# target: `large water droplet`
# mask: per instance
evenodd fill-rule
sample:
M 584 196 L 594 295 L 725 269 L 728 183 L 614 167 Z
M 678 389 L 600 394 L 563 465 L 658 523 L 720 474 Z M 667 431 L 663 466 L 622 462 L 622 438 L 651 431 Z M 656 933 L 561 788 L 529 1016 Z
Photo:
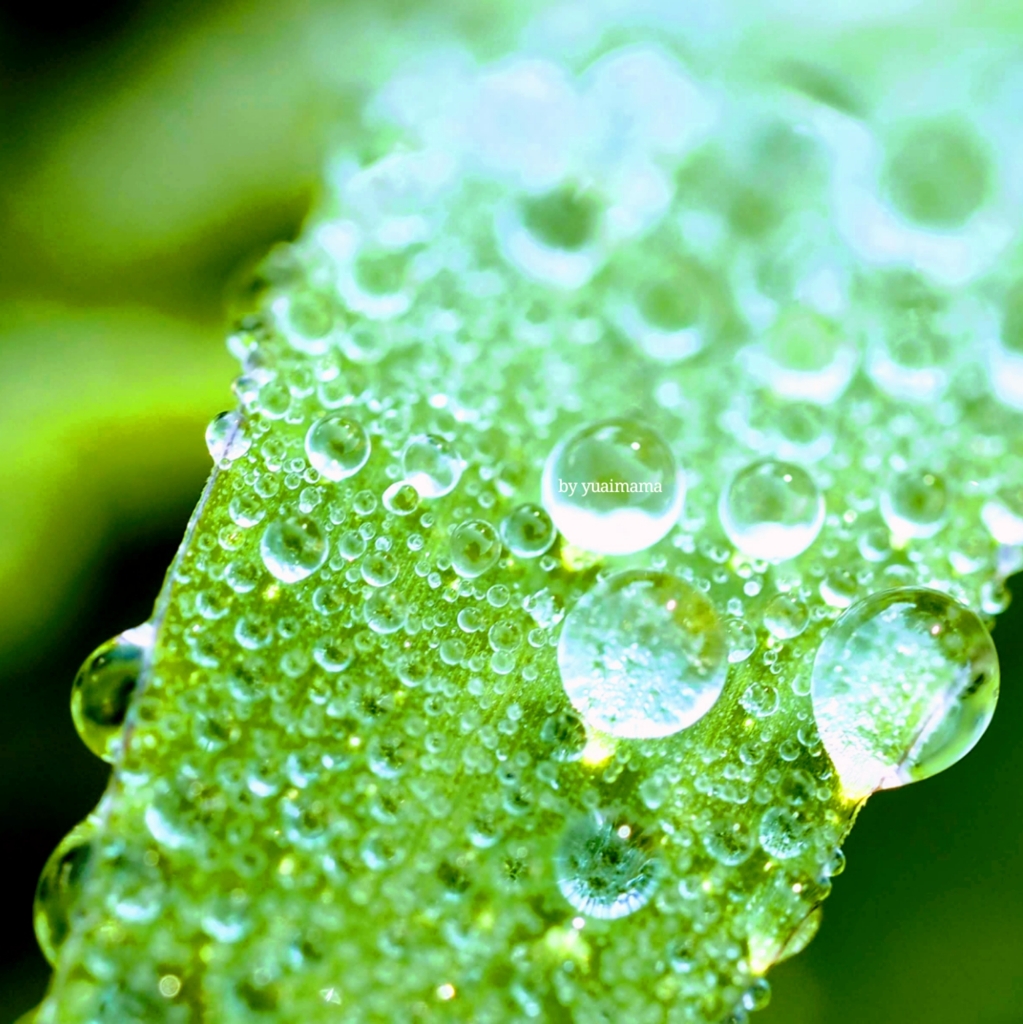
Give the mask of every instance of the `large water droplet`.
M 849 608 L 828 632 L 816 656 L 812 676 L 812 694 L 818 729 L 848 796 L 859 799 L 880 788 L 891 788 L 931 776 L 957 762 L 978 742 L 993 714 L 998 695 L 999 673 L 995 646 L 978 616 L 943 593 L 922 588 L 900 588 L 871 595 Z
M 97 648 L 82 665 L 72 685 L 71 712 L 77 732 L 88 749 L 104 760 L 113 763 L 119 751 L 122 728 L 130 701 L 154 642 L 154 628 L 147 623 L 123 633 Z
M 645 549 L 663 538 L 679 519 L 684 499 L 684 479 L 666 442 L 654 429 L 628 419 L 616 418 L 591 423 L 571 433 L 553 448 L 545 465 L 542 486 L 543 503 L 559 530 L 573 545 L 602 554 L 629 554 Z
M 95 831 L 91 822 L 87 820 L 74 828 L 61 842 L 46 862 L 36 889 L 33 911 L 33 923 L 38 944 L 50 965 L 56 966 L 59 951 L 71 930 L 71 917 L 80 894 L 86 870 L 93 853 L 92 839 Z
M 591 727 L 623 738 L 651 738 L 671 735 L 693 724 L 709 710 L 721 692 L 727 671 L 728 649 L 725 632 L 715 607 L 701 592 L 671 574 L 642 570 L 630 570 L 613 575 L 583 596 L 566 619 L 558 645 L 558 661 L 562 682 L 569 699 Z
M 291 516 L 273 521 L 264 532 L 260 546 L 261 557 L 269 572 L 281 582 L 294 583 L 306 578 L 322 566 L 328 554 L 329 545 L 318 523 L 312 518 L 301 516 Z
M 658 862 L 647 851 L 643 835 L 631 825 L 599 812 L 593 812 L 569 827 L 563 836 L 555 861 L 557 884 L 562 894 L 577 911 L 593 918 L 614 919 L 629 915 L 646 905 L 655 891 L 658 880 Z
M 305 446 L 310 463 L 322 476 L 331 481 L 339 481 L 355 475 L 367 463 L 370 453 L 370 441 L 364 429 L 357 421 L 343 415 L 332 415 L 321 418 L 313 424 L 306 435 Z
M 820 532 L 825 516 L 824 499 L 812 477 L 802 468 L 793 464 L 767 459 L 752 463 L 736 474 L 722 494 L 719 504 L 719 517 L 724 530 L 735 547 L 751 557 L 771 561 L 782 561 L 796 557 L 810 547 Z

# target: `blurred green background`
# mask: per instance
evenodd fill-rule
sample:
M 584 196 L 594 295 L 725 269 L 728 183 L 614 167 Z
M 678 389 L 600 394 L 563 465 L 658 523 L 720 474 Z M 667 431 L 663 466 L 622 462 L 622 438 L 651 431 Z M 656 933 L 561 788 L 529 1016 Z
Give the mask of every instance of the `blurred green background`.
M 360 101 L 423 36 L 417 0 L 253 2 L 88 0 L 59 14 L 38 3 L 0 7 L 0 695 L 0 829 L 8 867 L 0 962 L 0 1021 L 14 1020 L 42 996 L 49 971 L 31 935 L 31 904 L 37 873 L 62 836 L 96 804 L 107 770 L 78 742 L 67 707 L 70 684 L 79 663 L 98 642 L 146 619 L 209 467 L 202 431 L 215 413 L 230 406 L 234 367 L 223 346 L 232 297 L 242 294 L 246 272 L 274 241 L 294 236 L 314 196 L 329 145 L 355 129 Z M 872 799 L 846 846 L 849 866 L 825 907 L 824 927 L 810 949 L 772 974 L 775 997 L 761 1024 L 907 1024 L 1017 1024 L 1023 1013 L 1023 605 L 1008 610 L 996 632 L 1004 672 L 1000 710 L 984 742 L 965 762 L 935 780 Z M 1001 46 L 1023 47 L 1018 4 L 885 5 L 842 26 L 846 67 L 867 63 L 876 82 L 907 48 L 929 60 L 972 28 L 998 29 Z M 524 7 L 459 0 L 439 7 L 440 18 L 484 52 L 500 46 L 501 26 L 524 15 Z M 763 10 L 752 6 L 750 47 L 765 39 Z M 884 19 L 894 15 L 902 27 L 898 46 Z M 790 17 L 801 5 L 776 5 Z

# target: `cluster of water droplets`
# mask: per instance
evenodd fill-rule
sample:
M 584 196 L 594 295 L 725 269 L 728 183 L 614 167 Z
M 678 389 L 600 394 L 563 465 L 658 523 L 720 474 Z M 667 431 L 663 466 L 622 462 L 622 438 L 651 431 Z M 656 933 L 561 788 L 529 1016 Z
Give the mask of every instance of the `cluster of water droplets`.
M 986 626 L 1008 601 L 1004 580 L 1022 564 L 1023 461 L 1011 451 L 1023 423 L 1020 284 L 993 264 L 992 236 L 973 225 L 1008 203 L 966 128 L 863 118 L 826 91 L 778 81 L 759 98 L 696 77 L 667 33 L 568 67 L 528 54 L 427 87 L 417 70 L 397 79 L 370 108 L 394 150 L 368 163 L 346 153 L 332 166 L 329 202 L 297 243 L 274 250 L 261 271 L 258 306 L 240 319 L 228 345 L 241 362 L 237 409 L 215 419 L 206 435 L 216 469 L 151 622 L 98 649 L 75 680 L 72 713 L 85 743 L 118 767 L 105 801 L 57 850 L 41 878 L 35 922 L 42 947 L 59 969 L 37 1024 L 191 1020 L 740 1021 L 767 1001 L 766 970 L 811 940 L 859 800 L 878 789 L 934 774 L 966 753 L 984 732 L 997 696 L 997 662 Z M 977 187 L 963 195 L 918 148 L 956 158 Z M 876 180 L 863 175 L 873 148 L 884 155 Z

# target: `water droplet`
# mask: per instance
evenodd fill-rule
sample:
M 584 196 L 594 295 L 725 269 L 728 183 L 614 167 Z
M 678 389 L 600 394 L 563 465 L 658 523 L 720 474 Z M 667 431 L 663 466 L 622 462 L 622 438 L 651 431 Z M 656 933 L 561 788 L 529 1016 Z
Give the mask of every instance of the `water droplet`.
M 504 256 L 526 275 L 538 281 L 569 290 L 579 288 L 588 282 L 600 263 L 601 253 L 596 243 L 601 211 L 600 206 L 592 195 L 572 187 L 562 187 L 543 195 L 527 197 L 518 204 L 504 204 L 498 209 L 495 225 L 498 242 Z
M 1003 487 L 992 499 L 985 503 L 981 511 L 982 520 L 996 543 L 1013 546 L 1023 546 L 1023 486 L 1017 487 Z
M 808 609 L 802 601 L 788 594 L 779 594 L 769 603 L 764 613 L 764 624 L 773 636 L 780 640 L 792 639 L 799 636 L 806 628 L 809 617 Z
M 751 372 L 762 380 L 781 398 L 810 402 L 820 405 L 830 405 L 838 399 L 851 381 L 859 358 L 856 347 L 848 343 L 830 320 L 809 309 L 796 307 L 782 313 L 772 327 L 765 342 L 748 350 L 748 365 Z
M 779 708 L 779 696 L 775 687 L 768 683 L 761 683 L 757 682 L 750 685 L 744 692 L 740 700 L 743 707 L 747 712 L 757 718 L 768 718 Z
M 930 472 L 906 471 L 896 475 L 880 498 L 880 511 L 890 530 L 897 538 L 928 538 L 940 531 L 945 522 L 948 500 L 946 487 L 942 478 Z
M 405 624 L 408 614 L 408 603 L 399 591 L 391 587 L 386 587 L 375 592 L 366 602 L 365 611 L 366 622 L 373 631 L 382 634 L 389 634 L 397 631 Z
M 207 427 L 205 436 L 207 447 L 215 465 L 236 460 L 247 454 L 251 447 L 252 441 L 247 431 L 244 420 L 240 413 L 234 410 L 221 413 L 215 417 Z
M 598 812 L 593 812 L 569 827 L 563 836 L 555 861 L 558 888 L 569 903 L 579 912 L 593 918 L 616 919 L 636 912 L 648 903 L 657 886 L 660 864 L 646 850 L 648 843 L 644 835 L 633 826 Z
M 514 555 L 521 558 L 534 558 L 543 555 L 553 544 L 556 534 L 554 526 L 546 511 L 537 505 L 523 504 L 514 509 L 501 523 L 501 535 L 505 544 Z
M 750 464 L 735 475 L 722 494 L 718 510 L 721 523 L 733 545 L 748 556 L 769 561 L 780 561 L 795 558 L 809 548 L 820 532 L 825 518 L 825 502 L 813 478 L 799 466 L 766 458 Z
M 329 546 L 320 526 L 314 519 L 303 516 L 291 516 L 273 521 L 265 530 L 260 545 L 261 557 L 268 571 L 280 581 L 289 584 L 303 580 L 319 569 L 326 560 Z
M 36 889 L 33 911 L 34 929 L 40 948 L 51 966 L 56 966 L 58 953 L 70 933 L 72 914 L 81 892 L 87 867 L 92 857 L 94 828 L 91 822 L 87 821 L 76 826 L 61 842 L 46 862 Z
M 762 816 L 759 831 L 759 840 L 762 847 L 768 854 L 778 860 L 786 860 L 797 856 L 808 847 L 812 829 L 802 815 L 790 809 L 781 807 L 770 807 Z
M 734 664 L 747 660 L 756 648 L 756 634 L 750 625 L 741 618 L 733 616 L 725 620 L 726 638 L 729 650 L 728 661 Z
M 664 365 L 671 365 L 692 357 L 704 347 L 712 327 L 708 322 L 706 274 L 701 274 L 684 263 L 676 265 L 659 280 L 645 281 L 634 302 L 623 305 L 617 317 L 620 327 L 653 360 Z
M 413 486 L 422 498 L 437 498 L 450 493 L 457 485 L 465 467 L 464 462 L 450 443 L 439 435 L 423 434 L 409 439 L 402 453 L 402 466 L 406 481 Z
M 684 479 L 666 442 L 654 429 L 628 419 L 614 418 L 591 423 L 574 431 L 556 445 L 546 460 L 542 484 L 543 503 L 559 530 L 573 545 L 601 554 L 628 554 L 643 550 L 665 537 L 679 518 L 684 500 Z
M 764 1009 L 769 1005 L 771 997 L 771 987 L 766 978 L 757 978 L 746 990 L 742 997 L 742 1005 L 747 1011 L 752 1012 Z
M 385 508 L 394 515 L 407 516 L 416 511 L 419 506 L 419 493 L 410 483 L 400 481 L 391 484 L 385 490 L 382 496 L 382 502 Z
M 452 533 L 450 542 L 452 566 L 458 575 L 470 579 L 482 575 L 498 561 L 502 548 L 497 532 L 489 522 L 476 519 L 460 524 Z
M 87 748 L 105 761 L 113 763 L 119 753 L 122 729 L 131 698 L 152 648 L 155 638 L 154 628 L 148 623 L 125 632 L 97 648 L 82 665 L 73 683 L 71 699 L 71 713 L 76 729 Z
M 952 117 L 933 117 L 913 122 L 904 129 L 887 152 L 883 176 L 886 190 L 897 210 L 915 224 L 946 230 L 960 229 L 986 200 L 991 184 L 992 171 L 985 145 L 968 122 Z
M 910 401 L 933 401 L 940 397 L 947 385 L 949 376 L 946 366 L 950 353 L 949 340 L 931 326 L 929 319 L 912 310 L 895 317 L 882 331 L 880 338 L 869 349 L 867 367 L 869 374 L 879 388 L 893 397 Z
M 725 866 L 737 866 L 749 859 L 755 847 L 755 840 L 747 827 L 739 822 L 721 822 L 712 825 L 702 833 L 702 842 L 709 855 Z
M 613 575 L 586 593 L 567 616 L 558 645 L 558 661 L 562 683 L 571 702 L 591 727 L 625 739 L 669 736 L 693 724 L 709 710 L 721 692 L 727 671 L 727 646 L 724 628 L 714 606 L 701 592 L 671 574 L 643 570 L 630 570 Z
M 370 441 L 364 429 L 356 420 L 340 415 L 330 415 L 317 420 L 310 428 L 306 436 L 305 445 L 310 464 L 325 478 L 336 482 L 353 476 L 365 465 L 369 458 L 371 447 Z
M 812 666 L 812 695 L 818 730 L 849 797 L 859 799 L 880 788 L 890 788 L 935 775 L 965 756 L 988 727 L 997 700 L 999 677 L 997 656 L 991 639 L 977 615 L 941 592 L 920 588 L 900 588 L 871 595 L 850 607 L 827 633 Z

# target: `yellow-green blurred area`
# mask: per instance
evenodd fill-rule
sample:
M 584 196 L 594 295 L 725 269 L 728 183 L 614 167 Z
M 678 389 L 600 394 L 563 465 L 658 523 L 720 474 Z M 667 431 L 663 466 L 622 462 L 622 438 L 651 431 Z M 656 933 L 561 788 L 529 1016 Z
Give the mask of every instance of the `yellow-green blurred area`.
M 0 1024 L 38 1003 L 49 974 L 32 938 L 31 896 L 45 857 L 98 800 L 106 769 L 79 745 L 66 700 L 77 664 L 101 640 L 146 618 L 209 467 L 202 431 L 215 413 L 234 404 L 229 386 L 235 369 L 223 346 L 231 300 L 247 270 L 274 241 L 295 236 L 312 201 L 331 143 L 356 136 L 360 102 L 397 62 L 446 25 L 485 52 L 500 49 L 502 26 L 524 18 L 524 7 L 490 0 L 334 0 L 148 3 L 137 0 L 96 0 L 62 10 L 30 3 L 0 7 L 0 695 L 0 824 L 7 868 L 0 961 Z M 826 905 L 823 930 L 808 951 L 774 973 L 775 997 L 761 1024 L 1013 1023 L 1023 1021 L 1023 618 L 1016 605 L 995 632 L 1003 664 L 1002 704 L 987 738 L 965 762 L 937 779 L 871 800 L 847 846 L 849 866 Z M 1023 47 L 1023 17 L 1017 3 L 870 4 L 860 19 L 848 4 L 842 17 L 793 1 L 749 6 L 748 50 L 791 46 L 770 18 L 827 20 L 847 79 L 861 70 L 875 85 L 904 58 L 940 62 L 956 49 L 996 38 L 999 51 Z

